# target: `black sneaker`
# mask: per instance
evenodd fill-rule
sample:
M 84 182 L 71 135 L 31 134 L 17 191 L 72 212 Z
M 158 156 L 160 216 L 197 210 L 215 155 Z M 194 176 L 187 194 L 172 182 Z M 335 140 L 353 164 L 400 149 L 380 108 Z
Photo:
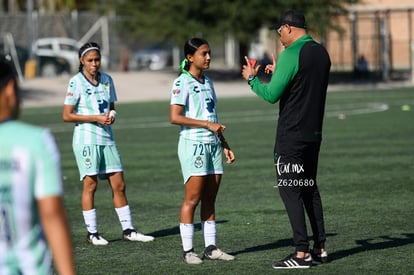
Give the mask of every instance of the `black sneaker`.
M 321 253 L 315 253 L 312 249 L 311 253 L 312 259 L 313 264 L 318 265 L 323 263 L 327 263 L 328 261 L 328 255 L 326 251 L 324 251 Z
M 298 258 L 296 257 L 296 253 L 294 253 L 285 258 L 280 261 L 273 263 L 272 266 L 275 269 L 301 269 L 310 268 L 312 264 L 312 258 L 309 254 L 309 256 L 305 258 Z

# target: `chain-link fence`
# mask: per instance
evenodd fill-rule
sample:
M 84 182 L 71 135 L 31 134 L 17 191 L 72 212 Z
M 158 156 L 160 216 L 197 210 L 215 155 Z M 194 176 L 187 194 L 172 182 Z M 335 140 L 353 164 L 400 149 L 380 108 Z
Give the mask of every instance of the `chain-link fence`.
M 355 72 L 355 77 L 359 78 L 368 76 L 375 79 L 387 80 L 394 79 L 405 79 L 410 78 L 413 65 L 412 60 L 411 44 L 413 40 L 413 17 L 414 11 L 410 9 L 382 10 L 366 10 L 352 11 L 349 15 L 338 17 L 338 22 L 343 29 L 343 33 L 330 32 L 326 41 L 328 50 L 331 56 L 333 71 L 351 71 Z M 369 74 L 364 73 L 364 60 L 365 60 Z
M 365 67 L 369 70 L 369 74 L 353 75 L 359 77 L 368 76 L 373 79 L 386 80 L 396 78 L 410 78 L 413 65 L 411 47 L 413 39 L 413 18 L 414 11 L 410 9 L 401 9 L 397 10 L 375 10 L 353 11 L 348 15 L 338 17 L 336 23 L 342 26 L 343 32 L 329 32 L 324 41 L 332 60 L 332 72 L 362 73 Z M 90 12 L 75 12 L 60 12 L 49 15 L 40 15 L 36 13 L 29 16 L 24 13 L 0 14 L 0 35 L 4 36 L 9 33 L 13 36 L 16 45 L 29 49 L 33 39 L 44 37 L 69 37 L 78 40 L 88 33 L 88 40 L 97 42 L 103 46 L 107 45 L 107 49 L 109 63 L 108 68 L 112 70 L 118 70 L 124 51 L 136 51 L 136 45 L 128 34 L 128 30 L 118 31 L 117 22 L 124 20 L 114 15 L 105 17 L 104 25 L 96 27 L 96 23 L 102 18 L 99 14 Z M 215 60 L 222 60 L 225 68 L 226 63 L 239 64 L 238 60 L 229 62 L 229 57 L 225 54 L 226 42 L 224 38 L 222 42 L 218 42 L 211 46 L 217 48 L 215 52 Z M 94 28 L 94 33 L 90 34 L 91 28 Z

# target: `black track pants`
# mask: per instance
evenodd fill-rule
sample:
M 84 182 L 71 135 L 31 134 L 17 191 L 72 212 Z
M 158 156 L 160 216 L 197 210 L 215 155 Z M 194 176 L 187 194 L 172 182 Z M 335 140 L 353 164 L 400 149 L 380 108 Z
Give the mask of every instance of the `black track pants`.
M 309 251 L 309 244 L 305 218 L 305 210 L 309 220 L 313 234 L 314 248 L 324 248 L 324 244 L 326 239 L 325 233 L 322 202 L 316 182 L 320 142 L 315 143 L 300 143 L 276 144 L 275 149 L 275 166 L 277 177 L 277 184 L 280 196 L 285 206 L 292 227 L 294 244 L 297 251 L 301 251 L 305 252 Z

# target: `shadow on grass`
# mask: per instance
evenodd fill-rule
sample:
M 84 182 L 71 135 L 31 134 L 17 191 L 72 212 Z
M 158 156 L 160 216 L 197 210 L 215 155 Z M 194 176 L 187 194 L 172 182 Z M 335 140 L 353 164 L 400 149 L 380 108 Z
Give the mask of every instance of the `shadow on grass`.
M 157 231 L 155 231 L 149 234 L 150 235 L 156 237 L 164 237 L 172 235 L 179 235 L 180 233 L 180 231 L 179 226 L 174 226 L 176 227 L 173 227 Z M 194 224 L 194 230 L 197 231 L 201 231 L 201 223 L 198 223 Z M 216 224 L 226 223 L 229 221 L 227 220 L 221 220 L 217 221 L 216 220 Z
M 275 242 L 246 248 L 245 249 L 233 252 L 231 254 L 235 255 L 239 254 L 255 252 L 275 249 L 283 247 L 288 247 L 293 245 L 293 240 L 294 239 L 291 238 L 287 239 L 282 239 Z M 327 237 L 335 236 L 338 234 L 334 233 L 331 233 L 327 234 Z
M 358 246 L 353 248 L 336 251 L 329 254 L 329 261 L 331 262 L 337 260 L 359 253 L 374 250 L 379 250 L 392 248 L 399 247 L 410 244 L 414 243 L 414 233 L 406 233 L 402 235 L 405 237 L 398 238 L 387 236 L 380 236 L 377 238 L 358 240 L 355 241 Z M 292 246 L 292 239 L 291 238 L 287 239 L 282 239 L 275 242 L 246 248 L 242 250 L 236 251 L 232 253 L 234 255 L 275 249 L 283 247 Z M 327 236 L 336 236 L 335 232 L 330 234 L 327 234 Z M 379 238 L 383 240 L 383 241 L 372 242 Z
M 351 255 L 367 251 L 375 250 L 379 250 L 392 248 L 399 247 L 410 244 L 414 243 L 414 233 L 405 233 L 404 235 L 405 237 L 400 238 L 396 238 L 388 236 L 379 236 L 378 238 L 382 239 L 385 241 L 373 242 L 376 238 L 357 240 L 355 241 L 358 246 L 353 248 L 337 251 L 329 254 L 329 261 L 333 261 L 341 259 Z
M 144 231 L 144 234 L 148 235 L 153 236 L 156 238 L 169 236 L 172 235 L 179 235 L 180 233 L 180 231 L 179 226 L 174 226 L 176 227 L 173 227 L 157 231 L 156 231 L 149 233 L 145 233 Z M 198 224 L 194 224 L 194 230 L 197 231 L 201 231 L 201 223 L 196 223 Z M 108 240 L 109 242 L 113 242 L 122 241 L 121 237 L 116 239 Z M 225 223 L 229 222 L 227 220 L 223 220 L 221 221 L 216 221 L 216 224 Z

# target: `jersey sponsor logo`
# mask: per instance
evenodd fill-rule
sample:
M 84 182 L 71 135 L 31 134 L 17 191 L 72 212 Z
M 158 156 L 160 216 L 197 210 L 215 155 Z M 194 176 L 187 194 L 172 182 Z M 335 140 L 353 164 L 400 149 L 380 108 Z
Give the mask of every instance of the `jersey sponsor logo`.
M 105 84 L 104 82 L 104 92 L 108 93 L 109 95 L 110 89 L 110 85 L 107 81 Z
M 194 86 L 193 91 L 194 92 L 196 93 L 200 93 L 201 91 L 198 86 Z
M 174 89 L 172 92 L 173 95 L 175 96 L 179 95 L 181 91 L 179 90 L 181 89 L 176 88 L 178 89 Z
M 203 167 L 203 162 L 201 157 L 199 156 L 198 156 L 195 161 L 194 164 L 196 168 L 200 168 Z
M 109 91 L 110 90 L 106 91 L 106 87 L 104 87 L 104 89 L 93 90 L 89 88 L 86 89 L 85 94 L 87 94 L 89 96 L 94 95 L 92 94 L 97 95 L 98 95 L 102 97 L 105 96 L 105 92 L 109 93 Z M 109 87 L 107 88 L 109 89 Z

